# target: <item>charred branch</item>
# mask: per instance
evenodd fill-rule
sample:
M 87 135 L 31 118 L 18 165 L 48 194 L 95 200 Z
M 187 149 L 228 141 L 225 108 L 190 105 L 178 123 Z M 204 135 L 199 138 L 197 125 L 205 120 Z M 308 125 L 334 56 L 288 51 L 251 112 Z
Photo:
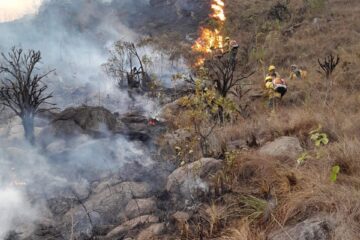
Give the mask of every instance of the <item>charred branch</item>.
M 209 71 L 210 80 L 214 85 L 218 92 L 222 97 L 227 97 L 228 93 L 230 93 L 233 88 L 242 84 L 244 79 L 245 80 L 255 73 L 253 72 L 240 76 L 235 76 L 236 69 L 237 63 L 237 58 L 238 48 L 236 47 L 231 49 L 231 51 L 220 56 L 217 56 L 213 59 L 208 61 L 207 63 Z
M 327 79 L 328 78 L 330 77 L 337 66 L 339 64 L 340 60 L 339 56 L 334 57 L 331 53 L 330 55 L 326 56 L 323 60 L 318 59 L 318 63 L 320 67 L 324 73 Z

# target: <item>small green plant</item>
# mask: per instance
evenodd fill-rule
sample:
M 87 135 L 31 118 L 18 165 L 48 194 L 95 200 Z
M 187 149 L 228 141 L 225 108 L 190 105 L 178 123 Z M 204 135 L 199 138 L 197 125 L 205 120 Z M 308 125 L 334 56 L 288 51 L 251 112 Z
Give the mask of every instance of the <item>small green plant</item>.
M 340 172 L 340 166 L 336 165 L 332 167 L 331 172 L 330 178 L 332 182 L 336 182 L 338 175 Z
M 308 152 L 305 152 L 301 154 L 297 160 L 298 165 L 302 165 L 306 160 L 310 158 L 310 156 Z
M 242 213 L 246 215 L 246 217 L 252 221 L 259 219 L 262 215 L 263 216 L 266 211 L 268 204 L 266 200 L 255 197 L 256 196 L 244 196 L 240 198 L 240 202 L 243 206 L 242 207 Z
M 322 133 L 322 128 L 320 125 L 318 128 L 314 130 L 309 133 L 310 137 L 310 138 L 314 143 L 316 147 L 321 147 L 319 146 L 327 145 L 329 143 L 329 139 L 327 134 L 323 132 Z

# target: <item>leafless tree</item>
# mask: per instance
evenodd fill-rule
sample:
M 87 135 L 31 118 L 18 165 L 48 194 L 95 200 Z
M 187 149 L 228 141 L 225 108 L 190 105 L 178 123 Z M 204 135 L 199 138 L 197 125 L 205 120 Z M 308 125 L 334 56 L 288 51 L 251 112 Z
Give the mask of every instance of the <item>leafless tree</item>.
M 326 84 L 326 94 L 324 102 L 326 105 L 331 91 L 333 87 L 333 80 L 332 75 L 338 64 L 339 64 L 340 60 L 339 56 L 334 57 L 331 53 L 330 55 L 326 56 L 323 60 L 318 59 L 318 63 L 322 71 L 325 76 Z
M 234 87 L 241 85 L 244 80 L 251 76 L 254 72 L 247 74 L 239 76 L 236 73 L 237 61 L 237 57 L 238 47 L 234 47 L 230 52 L 219 55 L 208 61 L 207 60 L 206 66 L 209 70 L 209 74 L 210 80 L 214 85 L 216 89 L 221 96 L 225 98 L 231 91 Z
M 108 60 L 104 65 L 105 70 L 108 75 L 116 79 L 118 84 L 118 88 L 141 88 L 146 89 L 150 81 L 150 78 L 146 70 L 147 65 L 151 64 L 151 60 L 146 56 L 140 56 L 134 43 L 128 42 L 119 41 L 114 44 L 114 49 L 110 51 L 110 56 Z
M 24 52 L 21 48 L 15 48 L 14 46 L 8 54 L 1 53 L 2 61 L 0 65 L 0 79 L 1 83 L 0 92 L 0 103 L 6 107 L 12 110 L 15 114 L 21 118 L 25 133 L 25 137 L 30 143 L 34 144 L 35 140 L 34 133 L 34 118 L 36 114 L 42 111 L 49 110 L 49 108 L 44 108 L 55 105 L 47 101 L 52 97 L 52 93 L 48 94 L 46 91 L 48 87 L 42 80 L 54 70 L 40 74 L 36 66 L 41 62 L 41 55 L 40 51 L 29 50 L 28 52 Z
M 222 54 L 218 54 L 213 57 L 213 59 L 207 60 L 205 66 L 208 70 L 208 76 L 211 85 L 213 85 L 216 90 L 221 97 L 227 98 L 229 94 L 234 92 L 234 88 L 242 88 L 244 81 L 251 76 L 255 72 L 251 72 L 243 75 L 239 75 L 236 70 L 238 63 L 237 57 L 238 51 L 238 46 L 236 46 L 231 48 L 231 50 Z M 218 114 L 220 122 L 224 122 L 224 110 L 222 106 L 219 106 Z

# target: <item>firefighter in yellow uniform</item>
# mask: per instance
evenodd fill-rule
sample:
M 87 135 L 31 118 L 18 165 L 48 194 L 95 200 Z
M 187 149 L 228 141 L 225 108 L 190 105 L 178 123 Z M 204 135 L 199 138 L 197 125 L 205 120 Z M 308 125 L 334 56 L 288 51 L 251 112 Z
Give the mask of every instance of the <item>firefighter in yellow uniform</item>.
M 280 101 L 287 91 L 286 81 L 278 77 L 267 76 L 265 79 L 265 84 L 266 94 L 269 100 L 268 104 L 270 108 L 275 108 L 276 102 Z
M 230 41 L 230 37 L 226 37 L 224 42 L 223 49 L 224 54 L 225 53 L 230 51 L 231 50 Z
M 292 80 L 301 80 L 306 79 L 307 75 L 307 72 L 306 71 L 301 69 L 296 65 L 292 65 L 291 68 L 290 76 L 289 79 Z
M 274 65 L 270 65 L 268 69 L 268 73 L 267 76 L 269 76 L 273 78 L 273 79 L 278 78 L 280 78 L 280 74 L 277 72 L 276 71 L 276 67 Z
M 269 76 L 268 75 L 265 79 L 265 90 L 266 90 L 265 94 L 268 99 L 268 103 L 269 107 L 272 107 L 273 105 L 273 101 L 275 100 L 273 100 L 275 96 L 275 94 L 273 82 L 273 77 Z

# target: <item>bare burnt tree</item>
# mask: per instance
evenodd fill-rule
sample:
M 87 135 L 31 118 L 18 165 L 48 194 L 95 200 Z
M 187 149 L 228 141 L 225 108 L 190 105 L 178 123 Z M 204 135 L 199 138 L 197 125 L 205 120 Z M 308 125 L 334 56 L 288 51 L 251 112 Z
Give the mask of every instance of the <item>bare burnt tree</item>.
M 48 87 L 42 80 L 54 70 L 40 74 L 36 66 L 41 62 L 41 55 L 40 51 L 29 50 L 27 53 L 20 49 L 13 47 L 8 54 L 1 53 L 2 61 L 0 65 L 0 77 L 1 81 L 0 94 L 0 103 L 6 107 L 12 110 L 15 114 L 21 118 L 25 133 L 25 137 L 32 145 L 35 141 L 34 132 L 34 118 L 39 112 L 49 110 L 49 108 L 44 108 L 44 106 L 51 106 L 55 105 L 47 101 L 52 98 L 52 94 L 45 93 Z
M 134 43 L 118 41 L 114 44 L 114 49 L 110 51 L 110 56 L 108 60 L 104 65 L 106 71 L 108 75 L 116 79 L 119 88 L 142 88 L 143 90 L 147 89 L 150 82 L 150 78 L 146 71 L 146 66 L 151 62 L 150 59 L 145 56 L 140 56 Z
M 326 56 L 323 60 L 318 59 L 319 66 L 320 66 L 326 77 L 326 78 L 330 78 L 333 72 L 337 66 L 339 64 L 340 60 L 339 56 L 334 57 L 331 53 L 330 55 Z
M 339 64 L 340 60 L 339 56 L 334 57 L 331 53 L 330 55 L 326 56 L 323 60 L 318 59 L 318 63 L 322 71 L 325 76 L 326 84 L 326 89 L 325 104 L 326 104 L 329 97 L 331 91 L 333 87 L 333 80 L 332 75 L 338 64 Z
M 251 76 L 254 72 L 244 75 L 238 75 L 236 69 L 238 62 L 237 58 L 238 50 L 238 46 L 236 46 L 231 48 L 231 50 L 220 55 L 216 55 L 213 59 L 207 61 L 205 65 L 209 72 L 208 74 L 209 76 L 210 84 L 214 86 L 219 95 L 224 98 L 228 97 L 229 94 L 232 93 L 234 88 L 241 88 L 244 84 L 244 80 Z M 224 122 L 224 110 L 222 106 L 219 106 L 218 117 L 219 115 L 220 122 Z
M 237 57 L 238 48 L 234 47 L 231 51 L 222 55 L 215 56 L 215 57 L 207 62 L 206 66 L 209 70 L 209 74 L 210 80 L 213 84 L 220 95 L 225 98 L 231 91 L 235 87 L 241 85 L 244 80 L 251 76 L 254 72 L 244 75 L 238 76 L 236 75 Z

